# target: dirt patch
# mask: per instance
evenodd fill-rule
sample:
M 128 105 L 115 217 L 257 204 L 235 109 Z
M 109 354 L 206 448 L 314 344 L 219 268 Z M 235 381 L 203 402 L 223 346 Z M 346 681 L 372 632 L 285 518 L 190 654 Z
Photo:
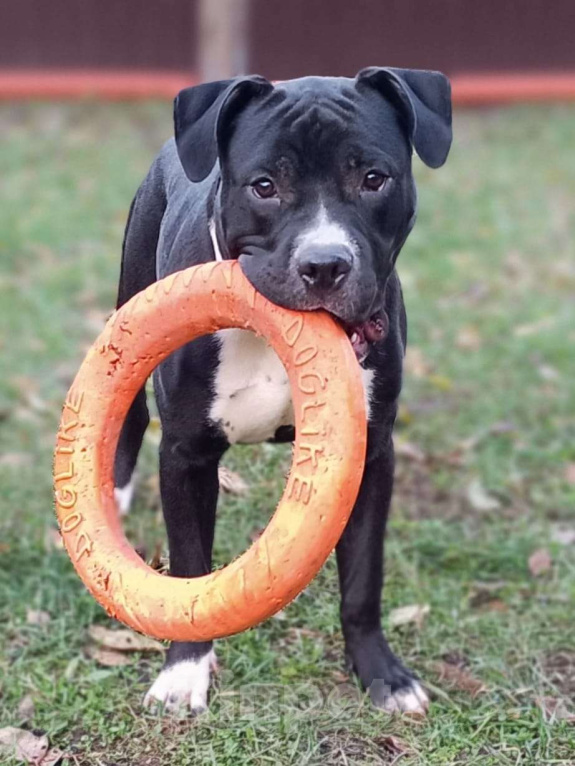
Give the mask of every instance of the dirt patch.
M 380 737 L 373 739 L 362 738 L 348 733 L 344 730 L 337 730 L 332 732 L 319 732 L 320 743 L 319 748 L 320 752 L 325 758 L 325 763 L 331 766 L 348 766 L 353 763 L 370 764 L 395 764 L 403 755 L 407 755 L 410 751 L 407 745 L 394 736 Z
M 546 677 L 555 688 L 570 701 L 575 703 L 575 651 L 566 649 L 563 649 L 548 653 L 542 660 L 542 668 Z
M 469 516 L 464 500 L 461 495 L 438 487 L 432 482 L 431 473 L 434 469 L 433 465 L 427 461 L 420 462 L 398 458 L 396 464 L 393 503 L 395 508 L 400 509 L 403 515 L 410 520 L 427 519 L 437 519 L 452 520 Z

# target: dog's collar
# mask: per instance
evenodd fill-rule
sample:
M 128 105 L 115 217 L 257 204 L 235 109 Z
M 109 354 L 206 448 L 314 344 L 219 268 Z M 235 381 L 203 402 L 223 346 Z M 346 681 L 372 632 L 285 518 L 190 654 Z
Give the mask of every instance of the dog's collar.
M 220 202 L 221 181 L 218 182 L 214 198 L 214 202 L 212 214 L 208 224 L 209 233 L 216 261 L 222 261 L 224 258 L 219 242 L 221 241 L 221 231 Z
M 208 225 L 210 237 L 215 256 L 215 261 L 223 261 L 223 256 L 219 247 L 216 229 L 216 223 L 215 218 L 211 218 Z

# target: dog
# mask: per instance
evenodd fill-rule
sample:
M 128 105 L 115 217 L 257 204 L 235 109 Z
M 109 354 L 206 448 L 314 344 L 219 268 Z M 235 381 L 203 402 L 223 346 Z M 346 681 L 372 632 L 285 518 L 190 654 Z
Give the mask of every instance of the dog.
M 158 279 L 200 262 L 236 258 L 252 286 L 274 303 L 293 310 L 327 310 L 342 324 L 361 365 L 368 413 L 368 451 L 359 497 L 336 550 L 341 598 L 341 618 L 346 661 L 377 708 L 425 714 L 429 700 L 422 685 L 391 651 L 381 627 L 384 539 L 392 491 L 394 464 L 392 434 L 402 382 L 407 324 L 396 260 L 416 220 L 417 196 L 412 171 L 412 153 L 434 169 L 445 163 L 452 140 L 450 83 L 442 73 L 428 71 L 374 67 L 362 70 L 355 78 L 307 77 L 274 84 L 258 75 L 192 86 L 180 92 L 174 103 L 175 136 L 164 145 L 132 202 L 124 239 L 117 307 Z M 162 426 L 160 453 L 160 491 L 168 538 L 171 575 L 178 577 L 197 577 L 211 572 L 219 461 L 231 444 L 294 440 L 293 412 L 286 372 L 272 348 L 247 330 L 229 329 L 190 342 L 161 363 L 152 377 Z M 206 709 L 211 672 L 216 663 L 212 642 L 172 643 L 164 667 L 144 699 L 147 706 L 159 703 L 169 712 L 184 707 L 196 712 Z M 132 496 L 134 468 L 149 418 L 143 387 L 134 401 L 121 432 L 115 463 L 116 499 L 122 513 L 128 510 Z

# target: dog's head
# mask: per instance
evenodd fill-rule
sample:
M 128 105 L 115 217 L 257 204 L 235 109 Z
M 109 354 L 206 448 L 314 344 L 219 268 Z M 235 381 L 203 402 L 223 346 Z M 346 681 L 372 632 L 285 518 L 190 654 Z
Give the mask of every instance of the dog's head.
M 438 72 L 371 67 L 361 71 L 355 79 L 310 77 L 277 84 L 256 76 L 200 85 L 181 92 L 175 101 L 175 130 L 178 153 L 186 174 L 194 183 L 206 178 L 219 160 L 221 177 L 218 226 L 224 257 L 239 258 L 243 271 L 258 291 L 280 306 L 302 310 L 325 308 L 344 324 L 360 357 L 366 352 L 369 343 L 386 335 L 386 318 L 381 305 L 385 284 L 415 220 L 417 199 L 411 166 L 413 149 L 430 168 L 443 165 L 451 144 L 451 105 L 449 80 Z

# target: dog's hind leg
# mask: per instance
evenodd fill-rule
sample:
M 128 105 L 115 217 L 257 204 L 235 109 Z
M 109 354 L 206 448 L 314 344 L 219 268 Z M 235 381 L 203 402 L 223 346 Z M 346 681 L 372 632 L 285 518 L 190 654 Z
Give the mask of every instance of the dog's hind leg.
M 160 166 L 156 160 L 138 191 L 131 205 L 122 248 L 122 262 L 117 304 L 118 309 L 137 293 L 156 281 L 156 253 L 162 220 L 166 207 L 164 188 Z M 138 456 L 149 419 L 145 390 L 143 386 L 138 393 L 129 411 L 122 429 L 115 459 L 115 495 L 119 510 L 122 515 L 126 514 L 129 510 L 133 494 L 134 484 L 133 476 Z

